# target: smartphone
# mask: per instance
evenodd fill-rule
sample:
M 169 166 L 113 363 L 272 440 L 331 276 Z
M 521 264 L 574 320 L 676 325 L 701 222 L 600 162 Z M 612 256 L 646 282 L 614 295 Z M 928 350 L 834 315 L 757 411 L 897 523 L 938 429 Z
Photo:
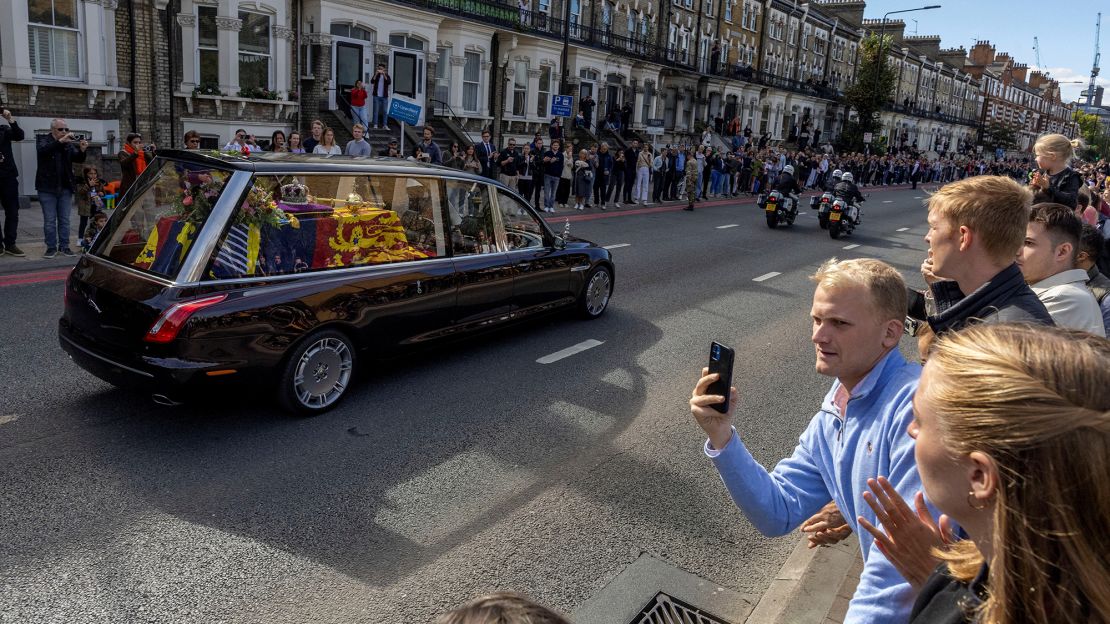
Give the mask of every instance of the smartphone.
M 724 397 L 724 402 L 711 406 L 721 413 L 727 413 L 729 409 L 731 383 L 733 371 L 734 350 L 715 341 L 711 343 L 708 369 L 710 374 L 716 373 L 721 376 L 718 380 L 710 384 L 705 393 L 712 395 L 720 395 Z

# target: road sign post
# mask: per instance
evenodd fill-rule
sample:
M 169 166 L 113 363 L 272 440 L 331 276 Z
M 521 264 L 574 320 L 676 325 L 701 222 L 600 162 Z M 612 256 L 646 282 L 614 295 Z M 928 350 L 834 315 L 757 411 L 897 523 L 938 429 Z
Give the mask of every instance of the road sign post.
M 551 112 L 553 116 L 559 116 L 568 118 L 573 116 L 573 96 L 567 95 L 551 95 Z
M 404 151 L 405 129 L 406 123 L 410 125 L 419 125 L 422 112 L 422 106 L 414 100 L 394 94 L 391 98 L 387 114 L 401 123 L 400 152 L 403 158 Z

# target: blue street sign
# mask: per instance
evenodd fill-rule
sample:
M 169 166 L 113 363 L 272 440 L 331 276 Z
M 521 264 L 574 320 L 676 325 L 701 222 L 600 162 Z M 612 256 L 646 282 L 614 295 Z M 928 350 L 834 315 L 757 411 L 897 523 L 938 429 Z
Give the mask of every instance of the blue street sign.
M 573 96 L 567 95 L 552 95 L 551 106 L 551 112 L 552 116 L 570 117 L 574 114 L 572 112 L 573 106 Z
M 388 116 L 393 118 L 403 123 L 411 125 L 418 125 L 421 114 L 421 106 L 415 103 L 404 101 L 397 97 L 391 98 L 388 110 Z

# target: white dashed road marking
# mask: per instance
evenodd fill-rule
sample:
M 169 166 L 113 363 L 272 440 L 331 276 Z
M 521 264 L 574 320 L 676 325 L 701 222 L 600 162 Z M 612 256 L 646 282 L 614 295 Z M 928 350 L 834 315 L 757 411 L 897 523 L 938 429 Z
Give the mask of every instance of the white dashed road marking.
M 915 196 L 912 198 L 917 199 L 922 199 L 922 196 Z
M 605 342 L 592 339 L 590 339 L 567 348 L 537 359 L 536 362 L 540 364 L 550 364 L 603 344 Z
M 728 225 L 717 226 L 716 229 L 725 229 L 737 227 L 740 225 L 738 224 L 726 224 Z
M 883 200 L 882 204 L 883 203 L 893 203 L 893 200 Z
M 623 244 L 616 244 L 604 246 L 605 249 L 614 249 L 626 247 L 630 246 L 632 244 L 625 243 L 621 243 Z
M 904 232 L 909 230 L 911 228 L 907 227 L 902 227 L 904 228 L 899 228 L 899 229 L 895 231 L 899 232 Z
M 857 244 L 851 244 L 844 247 L 842 248 L 845 250 L 849 250 L 857 248 L 861 245 Z
M 8 424 L 9 423 L 14 422 L 20 418 L 21 414 L 9 414 L 5 415 L 0 415 L 0 425 Z
M 782 274 L 779 272 L 770 272 L 755 278 L 751 281 L 758 282 L 762 282 L 770 279 L 777 276 Z

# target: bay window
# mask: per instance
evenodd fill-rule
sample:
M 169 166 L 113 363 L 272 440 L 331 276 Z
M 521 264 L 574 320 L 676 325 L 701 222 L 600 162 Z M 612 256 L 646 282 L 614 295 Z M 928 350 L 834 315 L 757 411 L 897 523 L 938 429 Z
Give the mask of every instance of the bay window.
M 237 14 L 242 22 L 242 27 L 239 33 L 239 85 L 241 90 L 271 89 L 271 20 L 269 16 L 261 14 L 241 11 Z
M 481 64 L 481 58 L 480 54 L 473 52 L 465 52 L 465 64 L 463 70 L 463 110 L 470 112 L 477 112 L 480 86 Z
M 197 44 L 196 81 L 197 85 L 216 87 L 219 83 L 219 66 L 218 31 L 216 23 L 217 7 L 199 6 L 197 16 Z
M 79 41 L 79 17 L 77 0 L 28 0 L 28 35 L 30 59 L 32 74 L 38 77 L 69 79 L 81 79 Z

